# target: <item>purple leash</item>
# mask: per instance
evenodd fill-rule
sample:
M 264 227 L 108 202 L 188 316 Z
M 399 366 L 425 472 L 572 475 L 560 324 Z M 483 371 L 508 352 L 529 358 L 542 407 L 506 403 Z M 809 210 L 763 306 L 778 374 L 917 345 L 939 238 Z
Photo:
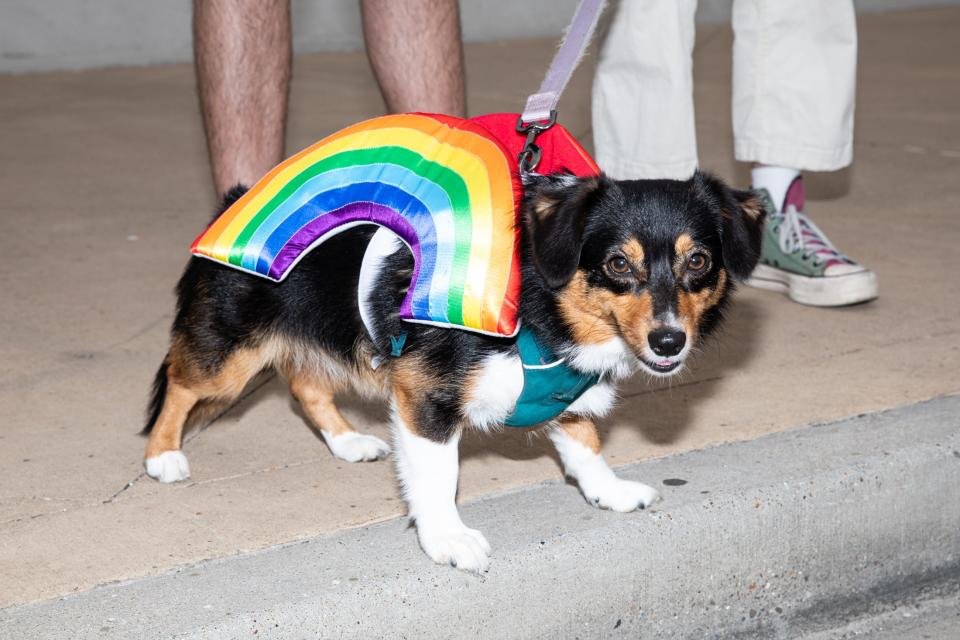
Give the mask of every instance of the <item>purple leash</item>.
M 538 91 L 528 97 L 524 110 L 518 120 L 517 132 L 527 134 L 526 143 L 518 158 L 519 166 L 522 173 L 532 172 L 540 161 L 541 150 L 534 142 L 539 133 L 551 127 L 556 121 L 556 107 L 565 88 L 584 53 L 589 43 L 607 0 L 581 0 L 559 48 L 555 55 Z

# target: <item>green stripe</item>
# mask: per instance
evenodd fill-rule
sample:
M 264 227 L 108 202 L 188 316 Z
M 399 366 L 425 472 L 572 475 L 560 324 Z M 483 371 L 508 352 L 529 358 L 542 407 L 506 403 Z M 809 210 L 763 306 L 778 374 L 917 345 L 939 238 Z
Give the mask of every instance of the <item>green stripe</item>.
M 308 180 L 328 171 L 356 166 L 378 164 L 393 164 L 408 170 L 440 187 L 449 197 L 453 211 L 454 233 L 454 256 L 448 300 L 448 319 L 451 323 L 462 324 L 463 318 L 462 303 L 469 259 L 472 230 L 472 220 L 469 195 L 465 181 L 460 175 L 443 165 L 425 158 L 421 155 L 404 147 L 386 146 L 374 148 L 346 151 L 333 155 L 310 166 L 287 183 L 274 197 L 269 200 L 239 234 L 230 251 L 229 263 L 240 266 L 246 244 L 269 215 Z

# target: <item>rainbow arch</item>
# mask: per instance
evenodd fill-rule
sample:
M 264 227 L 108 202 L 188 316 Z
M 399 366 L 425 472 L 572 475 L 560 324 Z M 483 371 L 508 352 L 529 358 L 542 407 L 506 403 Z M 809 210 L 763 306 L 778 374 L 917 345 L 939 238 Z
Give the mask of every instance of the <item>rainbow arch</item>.
M 406 114 L 378 117 L 340 130 L 278 165 L 211 224 L 192 244 L 192 253 L 274 281 L 282 281 L 301 258 L 326 239 L 355 225 L 373 223 L 389 228 L 409 246 L 415 261 L 411 284 L 401 306 L 400 316 L 407 321 L 463 328 L 492 335 L 513 336 L 518 331 L 517 308 L 519 292 L 519 231 L 517 213 L 521 192 L 514 158 L 487 130 L 468 120 L 432 114 Z

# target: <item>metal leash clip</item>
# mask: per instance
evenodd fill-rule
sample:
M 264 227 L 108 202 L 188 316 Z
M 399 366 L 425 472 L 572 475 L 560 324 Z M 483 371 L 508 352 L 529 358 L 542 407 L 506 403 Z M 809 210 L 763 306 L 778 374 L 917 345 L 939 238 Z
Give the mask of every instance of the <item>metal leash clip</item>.
M 518 167 L 521 174 L 526 174 L 534 171 L 542 158 L 542 149 L 534 143 L 538 135 L 555 124 L 557 119 L 557 113 L 555 109 L 550 111 L 550 115 L 547 120 L 535 121 L 525 124 L 522 116 L 518 117 L 516 131 L 521 134 L 527 134 L 523 150 L 518 154 Z

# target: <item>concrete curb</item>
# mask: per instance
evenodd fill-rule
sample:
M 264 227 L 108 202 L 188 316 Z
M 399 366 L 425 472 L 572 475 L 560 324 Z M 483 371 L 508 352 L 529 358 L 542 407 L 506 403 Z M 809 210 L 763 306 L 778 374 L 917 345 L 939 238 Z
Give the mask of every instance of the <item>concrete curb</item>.
M 620 475 L 660 486 L 666 500 L 654 511 L 623 515 L 590 509 L 572 487 L 554 481 L 464 505 L 463 520 L 485 532 L 494 548 L 493 567 L 482 579 L 428 563 L 405 521 L 394 521 L 246 555 L 198 564 L 156 577 L 102 587 L 74 596 L 0 611 L 0 638 L 19 638 L 272 637 L 464 637 L 585 638 L 613 636 L 655 638 L 754 636 L 788 637 L 828 627 L 839 618 L 866 611 L 878 601 L 923 587 L 952 588 L 960 581 L 960 397 L 946 397 L 911 406 L 623 467 Z

